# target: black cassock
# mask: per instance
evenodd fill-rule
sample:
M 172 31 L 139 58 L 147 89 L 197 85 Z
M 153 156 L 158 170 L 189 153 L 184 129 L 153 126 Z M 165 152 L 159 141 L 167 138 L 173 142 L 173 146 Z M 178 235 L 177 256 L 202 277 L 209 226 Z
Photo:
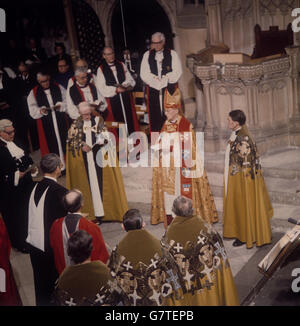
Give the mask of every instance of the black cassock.
M 24 156 L 19 159 L 13 157 L 7 147 L 6 143 L 0 140 L 0 210 L 4 221 L 13 247 L 19 250 L 23 250 L 25 247 L 25 241 L 27 226 L 27 221 L 26 217 L 28 209 L 27 202 L 27 196 L 33 184 L 33 181 L 30 173 L 25 174 L 24 177 L 20 178 L 17 186 L 14 185 L 15 173 L 17 170 L 24 172 L 33 162 L 30 156 L 24 151 Z
M 49 232 L 54 221 L 59 218 L 66 216 L 67 212 L 64 208 L 62 200 L 68 190 L 52 179 L 44 177 L 44 179 L 35 185 L 30 195 L 29 201 L 28 230 L 27 242 L 29 243 L 29 249 L 31 261 L 33 269 L 35 287 L 36 301 L 36 305 L 49 305 L 51 300 L 51 296 L 54 290 L 55 282 L 58 276 L 55 266 L 52 249 L 50 245 Z M 39 205 L 43 205 L 43 216 L 37 216 L 42 219 L 42 227 L 39 223 L 41 220 L 36 221 L 31 213 Z M 37 246 L 33 239 L 42 234 L 43 236 L 43 241 L 40 246 Z
M 56 137 L 55 132 L 53 117 L 51 111 L 47 115 L 37 120 L 37 124 L 41 154 L 43 156 L 49 153 L 55 153 L 59 156 L 59 148 L 58 141 Z M 56 110 L 54 113 L 56 119 L 59 135 L 60 140 L 63 152 L 65 155 L 66 145 L 66 141 L 69 123 L 68 117 L 65 112 L 61 112 Z M 33 95 L 39 107 L 43 107 L 44 106 L 48 108 L 50 107 L 47 97 L 42 87 L 39 85 L 33 88 Z M 50 83 L 50 91 L 52 99 L 54 105 L 59 102 L 63 102 L 62 94 L 60 89 L 58 85 L 54 83 Z

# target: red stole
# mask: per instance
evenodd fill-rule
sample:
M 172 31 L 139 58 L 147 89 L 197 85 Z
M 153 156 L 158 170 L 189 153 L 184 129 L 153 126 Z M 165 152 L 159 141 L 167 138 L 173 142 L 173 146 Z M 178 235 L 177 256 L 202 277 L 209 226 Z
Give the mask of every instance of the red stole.
M 3 219 L 0 217 L 0 269 L 0 273 L 1 281 L 0 279 L 1 286 L 3 279 L 2 280 L 3 271 L 4 269 L 5 285 L 5 292 L 0 292 L 0 306 L 22 306 L 22 304 L 16 285 L 12 269 L 10 262 L 10 257 L 11 245 Z
M 191 123 L 183 116 L 181 116 L 180 122 L 172 124 L 172 129 L 168 128 L 167 122 L 163 125 L 161 132 L 166 132 L 170 133 L 175 132 L 179 132 L 181 140 L 180 141 L 181 158 L 180 177 L 180 188 L 181 195 L 186 197 L 192 199 L 192 179 L 193 178 L 189 177 L 192 170 L 186 163 L 186 161 L 191 162 L 193 157 L 192 134 L 190 127 Z M 185 132 L 188 139 L 184 140 L 184 136 Z M 170 151 L 173 152 L 173 146 L 171 146 Z
M 84 230 L 88 232 L 92 236 L 93 240 L 93 249 L 91 255 L 91 261 L 99 260 L 106 264 L 109 256 L 100 228 L 95 224 L 89 221 L 85 218 L 81 218 L 78 225 L 79 230 Z M 64 217 L 54 221 L 50 231 L 50 243 L 53 250 L 56 268 L 59 274 L 60 275 L 65 268 L 65 263 L 63 241 L 63 234 L 62 229 Z
M 124 108 L 126 113 L 126 104 L 128 99 L 128 106 L 130 106 L 131 113 L 131 117 L 133 122 L 134 131 L 140 131 L 139 123 L 138 120 L 136 112 L 135 105 L 131 92 L 127 92 L 120 94 L 120 96 L 122 96 Z M 106 98 L 108 114 L 106 118 L 106 121 L 114 122 L 115 120 L 112 108 L 113 105 L 121 105 L 120 101 L 119 100 L 119 96 L 117 98 L 117 102 L 116 104 L 115 96 L 111 98 Z M 113 86 L 115 84 L 111 82 L 107 82 L 108 78 L 113 78 L 109 75 L 112 75 L 114 79 L 114 77 L 113 72 L 112 72 L 110 67 L 106 67 L 100 64 L 100 68 L 106 80 L 106 84 L 109 86 Z M 120 65 L 118 69 L 118 80 L 120 77 L 120 75 L 123 75 L 122 81 L 123 80 L 125 80 L 126 74 L 123 64 L 121 63 L 116 62 L 116 66 Z M 115 130 L 109 130 L 109 131 L 114 133 L 117 138 L 115 139 L 118 139 L 118 135 L 117 137 Z M 121 73 L 120 71 L 120 67 L 122 67 L 122 74 Z M 108 68 L 110 73 L 112 74 L 107 74 Z M 116 93 L 116 95 L 119 95 L 119 94 Z
M 50 152 L 48 146 L 44 130 L 41 118 L 39 119 L 37 119 L 37 125 L 39 141 L 41 154 L 42 157 Z M 33 93 L 36 99 L 37 96 L 37 92 L 38 86 L 37 86 L 33 89 Z

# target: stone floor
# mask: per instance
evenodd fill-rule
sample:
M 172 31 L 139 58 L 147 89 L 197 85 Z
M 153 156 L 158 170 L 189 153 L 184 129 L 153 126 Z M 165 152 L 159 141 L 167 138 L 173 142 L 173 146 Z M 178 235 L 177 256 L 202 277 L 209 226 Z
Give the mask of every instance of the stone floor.
M 288 148 L 286 150 L 264 156 L 262 160 L 266 181 L 274 209 L 274 216 L 271 222 L 273 235 L 272 244 L 258 248 L 247 249 L 243 246 L 236 248 L 232 246 L 233 240 L 223 240 L 225 245 L 241 302 L 243 301 L 262 276 L 258 271 L 257 265 L 284 234 L 288 230 L 294 226 L 287 222 L 288 217 L 300 218 L 300 149 Z M 143 214 L 147 229 L 154 234 L 157 238 L 161 238 L 164 232 L 163 224 L 150 225 L 151 182 L 152 174 L 151 168 L 134 168 L 128 167 L 122 169 L 125 188 L 130 208 L 138 208 Z M 22 301 L 25 306 L 35 306 L 35 301 L 32 270 L 29 255 L 12 250 L 11 261 Z M 224 158 L 224 152 L 213 155 L 205 155 L 205 166 L 215 199 L 220 221 L 213 226 L 222 235 L 222 196 L 222 173 Z M 109 251 L 117 244 L 124 235 L 120 223 L 105 223 L 100 226 Z M 35 152 L 33 156 L 36 162 L 39 158 L 39 153 Z M 62 176 L 59 181 L 63 184 L 65 180 Z M 265 305 L 261 300 L 259 305 Z

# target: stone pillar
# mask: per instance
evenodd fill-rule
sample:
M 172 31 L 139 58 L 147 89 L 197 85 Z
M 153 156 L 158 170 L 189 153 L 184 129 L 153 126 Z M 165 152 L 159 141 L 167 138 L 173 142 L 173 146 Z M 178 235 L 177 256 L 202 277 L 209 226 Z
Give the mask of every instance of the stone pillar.
M 221 11 L 220 7 L 221 5 L 221 1 L 219 0 L 208 0 L 207 2 L 207 6 L 208 28 L 208 39 L 210 44 L 214 44 L 223 43 L 222 21 L 221 16 Z
M 80 56 L 79 48 L 78 43 L 75 27 L 74 17 L 73 16 L 71 0 L 63 0 L 64 12 L 65 12 L 66 24 L 69 42 L 70 44 L 70 53 L 73 63 L 75 62 L 76 58 Z
M 285 49 L 288 55 L 289 55 L 291 68 L 290 70 L 290 74 L 292 79 L 293 89 L 293 116 L 298 117 L 300 116 L 299 107 L 299 90 L 300 92 L 299 85 L 299 61 L 300 47 L 298 46 L 293 46 L 295 47 L 291 47 L 285 48 Z
M 290 74 L 292 81 L 292 86 L 293 92 L 292 90 L 293 102 L 293 110 L 292 115 L 289 120 L 289 124 L 290 144 L 296 146 L 300 146 L 300 102 L 299 104 L 300 96 L 299 71 L 300 47 L 300 46 L 295 46 L 286 48 L 285 49 L 289 56 L 291 65 Z
M 204 100 L 203 103 L 205 106 L 205 121 L 204 128 L 205 126 L 204 132 L 205 130 L 205 151 L 214 152 L 218 152 L 220 149 L 220 134 L 218 129 L 215 124 L 213 117 L 212 96 L 215 96 L 215 94 L 211 94 L 211 84 L 212 80 L 206 79 L 205 80 L 201 80 L 203 87 Z
M 211 99 L 210 94 L 210 80 L 202 80 L 203 88 L 204 100 L 206 112 L 206 126 L 208 129 L 212 129 L 214 125 L 212 117 Z
M 245 85 L 245 89 L 246 105 L 248 110 L 247 123 L 250 129 L 254 130 L 255 129 L 259 129 L 258 108 L 258 87 L 259 79 L 255 78 L 255 76 L 251 76 L 247 75 L 246 79 L 242 79 L 243 84 Z M 248 74 L 252 74 L 249 70 Z
M 197 130 L 204 130 L 206 123 L 205 105 L 205 101 L 203 91 L 203 86 L 198 78 L 194 77 L 194 89 L 196 101 L 196 110 L 197 108 L 196 117 L 196 124 Z

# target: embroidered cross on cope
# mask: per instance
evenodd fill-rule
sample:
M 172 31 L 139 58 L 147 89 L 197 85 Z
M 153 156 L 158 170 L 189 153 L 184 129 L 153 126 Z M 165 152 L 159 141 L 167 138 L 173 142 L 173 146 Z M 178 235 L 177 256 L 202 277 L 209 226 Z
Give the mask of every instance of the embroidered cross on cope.
M 155 270 L 157 267 L 158 261 L 156 260 L 151 259 L 151 263 L 149 267 L 153 267 Z
M 178 282 L 179 278 L 178 277 L 172 270 L 168 270 L 167 273 L 170 276 L 165 280 L 169 283 L 171 283 L 172 281 L 175 290 L 177 290 L 181 288 L 180 284 Z
M 117 293 L 121 293 L 121 290 L 118 285 L 115 279 L 113 282 L 109 280 L 108 283 L 107 283 L 110 289 L 110 291 L 112 294 L 115 290 Z
M 76 306 L 76 303 L 75 303 L 73 298 L 70 298 L 70 301 L 67 301 L 66 299 L 65 303 L 69 306 Z
M 126 271 L 129 271 L 127 270 L 133 269 L 133 268 L 129 261 L 125 264 L 122 265 L 126 268 Z
M 97 292 L 95 303 L 100 302 L 98 303 L 103 304 L 104 301 L 103 300 L 105 297 L 105 295 L 100 296 L 99 292 L 98 294 Z
M 216 255 L 221 254 L 224 261 L 225 260 L 227 259 L 227 255 L 224 248 L 222 247 L 221 246 L 219 242 L 215 243 L 214 245 L 217 250 L 215 252 Z
M 200 242 L 203 246 L 205 244 L 206 240 L 206 238 L 204 237 L 198 236 L 198 239 L 197 244 L 200 244 Z
M 175 247 L 174 245 L 174 248 L 177 252 L 178 253 L 184 248 L 179 244 L 181 243 L 177 243 Z
M 210 282 L 207 280 L 205 280 L 205 284 L 204 282 L 203 287 L 207 288 L 209 291 L 211 288 L 214 284 Z

